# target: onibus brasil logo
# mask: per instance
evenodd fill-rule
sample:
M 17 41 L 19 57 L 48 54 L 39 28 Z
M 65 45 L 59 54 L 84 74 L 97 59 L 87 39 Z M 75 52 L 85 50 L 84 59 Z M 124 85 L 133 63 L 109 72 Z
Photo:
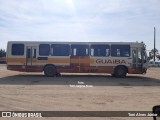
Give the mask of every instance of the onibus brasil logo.
M 42 117 L 41 113 L 39 112 L 2 112 L 2 117 Z

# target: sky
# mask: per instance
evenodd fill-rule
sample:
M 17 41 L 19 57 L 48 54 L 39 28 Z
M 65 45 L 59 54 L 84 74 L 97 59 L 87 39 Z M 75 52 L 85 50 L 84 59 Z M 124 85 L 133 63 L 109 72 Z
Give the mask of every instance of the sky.
M 143 41 L 147 46 L 147 50 L 151 50 L 155 44 L 153 42 L 154 38 L 154 27 L 156 27 L 156 47 L 160 52 L 160 0 L 0 0 L 0 49 L 6 49 L 8 41 L 68 41 L 98 42 L 139 42 Z

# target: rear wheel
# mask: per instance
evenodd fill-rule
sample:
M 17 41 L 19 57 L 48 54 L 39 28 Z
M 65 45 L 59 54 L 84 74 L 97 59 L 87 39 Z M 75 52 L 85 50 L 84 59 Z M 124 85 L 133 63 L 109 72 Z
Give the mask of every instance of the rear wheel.
M 56 76 L 57 72 L 56 67 L 52 65 L 47 65 L 44 69 L 44 73 L 47 77 L 51 77 Z
M 121 67 L 117 67 L 115 70 L 115 74 L 114 72 L 115 76 L 116 77 L 122 77 L 120 78 L 125 77 L 126 77 L 127 71 L 125 67 L 119 66 Z
M 111 77 L 115 77 L 115 73 L 110 74 L 113 76 Z

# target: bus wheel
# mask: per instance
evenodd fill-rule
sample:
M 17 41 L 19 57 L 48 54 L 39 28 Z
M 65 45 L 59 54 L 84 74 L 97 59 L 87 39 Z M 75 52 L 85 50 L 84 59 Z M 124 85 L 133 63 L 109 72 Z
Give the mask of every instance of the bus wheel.
M 122 77 L 120 78 L 125 77 L 126 77 L 127 72 L 126 68 L 122 67 L 121 65 L 119 68 L 118 66 L 115 70 L 115 77 Z
M 115 77 L 115 74 L 114 73 L 110 74 L 113 76 L 111 77 Z
M 47 65 L 44 69 L 44 74 L 48 77 L 52 77 L 56 75 L 57 73 L 56 67 L 52 65 Z

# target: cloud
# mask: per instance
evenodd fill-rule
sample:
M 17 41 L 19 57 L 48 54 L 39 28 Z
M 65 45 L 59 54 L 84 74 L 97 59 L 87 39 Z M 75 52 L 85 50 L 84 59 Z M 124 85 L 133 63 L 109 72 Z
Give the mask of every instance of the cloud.
M 149 41 L 153 39 L 153 27 L 156 26 L 157 28 L 157 39 L 160 38 L 158 30 L 160 27 L 160 15 L 160 10 L 159 6 L 160 2 L 159 0 L 140 0 L 142 1 L 134 0 L 85 0 L 40 0 L 36 1 L 30 0 L 16 0 L 12 1 L 8 0 L 3 1 L 1 0 L 0 3 L 0 39 L 5 44 L 0 46 L 1 47 L 6 46 L 7 41 L 12 40 L 17 40 L 54 41 L 117 41 L 144 41 L 147 45 L 149 49 L 153 48 Z

